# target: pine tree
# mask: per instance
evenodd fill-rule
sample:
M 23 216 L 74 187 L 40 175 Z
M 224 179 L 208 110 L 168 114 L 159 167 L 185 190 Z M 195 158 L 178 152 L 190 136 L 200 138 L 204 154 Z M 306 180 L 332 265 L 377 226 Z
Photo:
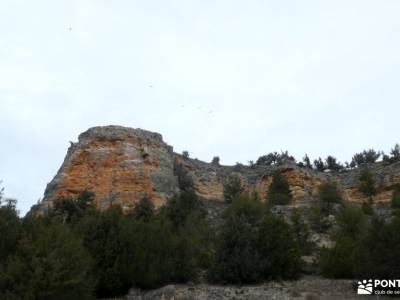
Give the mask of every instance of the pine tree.
M 282 176 L 281 172 L 277 171 L 273 174 L 271 185 L 270 183 L 270 185 L 267 192 L 267 200 L 269 204 L 274 205 L 285 205 L 289 204 L 292 197 L 291 196 L 289 185 L 285 178 Z

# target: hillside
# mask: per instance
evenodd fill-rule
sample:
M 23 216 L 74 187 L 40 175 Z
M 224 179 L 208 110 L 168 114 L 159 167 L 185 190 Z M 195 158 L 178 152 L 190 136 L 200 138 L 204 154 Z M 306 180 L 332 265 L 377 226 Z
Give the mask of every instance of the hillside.
M 196 194 L 205 201 L 223 201 L 223 185 L 226 178 L 232 174 L 238 175 L 247 191 L 257 193 L 264 202 L 266 198 L 266 192 L 272 180 L 272 175 L 278 168 L 288 182 L 292 196 L 290 207 L 308 207 L 315 202 L 320 184 L 329 180 L 337 183 L 345 201 L 361 204 L 368 199 L 358 190 L 359 167 L 338 172 L 322 172 L 302 167 L 290 162 L 274 166 L 252 165 L 223 166 L 215 163 L 209 163 L 183 156 L 172 151 L 173 147 L 164 142 L 160 134 L 138 129 L 116 126 L 92 127 L 78 137 L 78 143 L 71 143 L 64 161 L 58 172 L 45 190 L 43 201 L 36 209 L 40 212 L 44 212 L 62 197 L 73 197 L 86 190 L 94 193 L 96 206 L 103 210 L 108 208 L 113 204 L 119 204 L 126 210 L 130 210 L 145 195 L 156 207 L 160 207 L 175 195 L 180 193 L 178 183 L 173 165 L 179 164 L 188 172 L 193 181 Z M 391 199 L 393 186 L 400 183 L 400 163 L 385 165 L 381 162 L 368 165 L 377 185 L 377 194 L 373 197 L 374 209 L 384 210 Z

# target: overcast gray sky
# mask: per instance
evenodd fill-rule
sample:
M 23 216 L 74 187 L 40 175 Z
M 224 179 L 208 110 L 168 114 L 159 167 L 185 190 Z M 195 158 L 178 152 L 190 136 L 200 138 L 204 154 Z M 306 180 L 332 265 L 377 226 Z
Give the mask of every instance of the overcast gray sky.
M 92 126 L 115 124 L 158 131 L 177 153 L 187 149 L 193 157 L 208 161 L 217 154 L 224 164 L 244 163 L 270 151 L 287 149 L 299 159 L 307 152 L 312 158 L 334 154 L 340 161 L 350 160 L 353 153 L 369 147 L 388 151 L 399 140 L 400 80 L 400 0 L 297 1 L 293 0 L 247 1 L 172 1 L 62 0 L 36 1 L 2 0 L 0 5 L 0 175 L 7 196 L 17 198 L 22 214 L 42 196 L 46 185 L 53 177 L 63 160 L 70 141 L 76 141 L 78 134 Z

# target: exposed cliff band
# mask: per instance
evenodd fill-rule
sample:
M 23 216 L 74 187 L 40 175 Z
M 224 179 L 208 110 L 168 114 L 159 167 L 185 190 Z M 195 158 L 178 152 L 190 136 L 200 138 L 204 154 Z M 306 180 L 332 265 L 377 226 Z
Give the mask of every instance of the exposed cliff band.
M 316 198 L 319 185 L 326 180 L 332 180 L 337 182 L 343 193 L 344 200 L 361 203 L 366 200 L 364 195 L 358 191 L 358 169 L 337 173 L 325 173 L 299 167 L 293 163 L 276 167 L 257 166 L 222 166 L 184 157 L 173 152 L 173 148 L 165 143 L 160 134 L 139 129 L 135 129 L 118 126 L 92 127 L 78 137 L 78 143 L 72 143 L 67 153 L 65 160 L 56 175 L 46 188 L 43 200 L 39 206 L 42 211 L 54 205 L 55 201 L 64 197 L 75 196 L 85 190 L 95 192 L 95 202 L 98 208 L 105 209 L 114 204 L 120 204 L 125 209 L 130 209 L 142 197 L 147 196 L 158 208 L 179 192 L 177 178 L 174 173 L 174 163 L 180 163 L 187 169 L 193 180 L 196 192 L 200 197 L 206 200 L 223 200 L 223 184 L 226 176 L 235 173 L 240 176 L 247 190 L 258 193 L 261 199 L 264 199 L 274 171 L 279 168 L 289 184 L 293 199 L 291 205 L 298 206 L 311 204 Z M 391 198 L 393 185 L 400 183 L 400 162 L 385 166 L 380 163 L 374 163 L 370 167 L 378 186 L 378 192 L 374 199 L 375 204 L 389 202 Z

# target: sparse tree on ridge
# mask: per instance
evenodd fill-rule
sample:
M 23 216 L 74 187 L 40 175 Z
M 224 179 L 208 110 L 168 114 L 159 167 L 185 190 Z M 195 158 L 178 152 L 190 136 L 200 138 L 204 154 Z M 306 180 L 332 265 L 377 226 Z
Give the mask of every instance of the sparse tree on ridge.
M 244 192 L 244 188 L 242 184 L 241 178 L 237 175 L 233 174 L 233 175 L 228 176 L 225 180 L 223 187 L 223 191 L 224 199 L 226 203 L 230 203 Z

